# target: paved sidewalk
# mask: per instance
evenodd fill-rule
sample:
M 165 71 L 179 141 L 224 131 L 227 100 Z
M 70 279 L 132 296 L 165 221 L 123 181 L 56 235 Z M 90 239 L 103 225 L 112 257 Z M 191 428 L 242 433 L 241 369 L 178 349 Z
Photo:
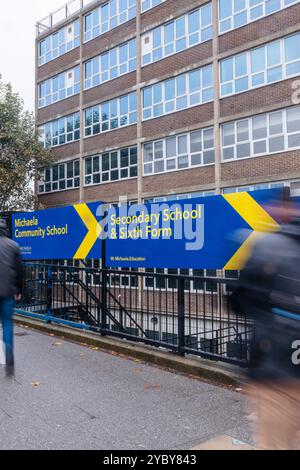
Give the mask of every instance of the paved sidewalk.
M 122 357 L 75 344 L 28 329 L 18 327 L 15 331 L 16 351 L 16 378 L 12 381 L 5 378 L 3 365 L 0 369 L 0 449 L 63 449 L 134 450 L 138 449 L 155 450 L 183 450 L 195 448 L 206 442 L 218 442 L 219 436 L 230 436 L 233 447 L 242 445 L 237 441 L 251 443 L 251 426 L 247 418 L 248 412 L 244 396 L 231 390 L 175 374 Z

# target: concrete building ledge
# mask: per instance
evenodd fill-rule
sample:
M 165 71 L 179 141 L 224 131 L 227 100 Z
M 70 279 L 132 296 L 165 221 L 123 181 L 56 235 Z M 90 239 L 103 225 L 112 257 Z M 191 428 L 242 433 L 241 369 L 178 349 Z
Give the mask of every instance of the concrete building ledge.
M 104 337 L 92 332 L 84 331 L 57 324 L 51 324 L 35 319 L 29 318 L 16 314 L 14 318 L 17 325 L 37 330 L 43 333 L 49 334 L 90 347 L 98 348 L 103 351 L 124 355 L 128 358 L 133 360 L 137 359 L 144 362 L 179 373 L 215 383 L 224 386 L 240 387 L 245 381 L 245 377 L 242 369 L 237 366 L 190 356 L 181 357 L 171 352 L 161 349 L 125 340 L 121 340 L 111 337 Z

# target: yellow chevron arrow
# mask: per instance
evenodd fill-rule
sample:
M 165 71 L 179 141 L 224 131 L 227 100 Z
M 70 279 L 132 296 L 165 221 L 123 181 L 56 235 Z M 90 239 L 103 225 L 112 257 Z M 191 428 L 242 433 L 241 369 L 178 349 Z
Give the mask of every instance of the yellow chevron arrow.
M 250 194 L 245 192 L 246 193 L 237 193 L 222 195 L 225 199 L 234 209 L 249 225 L 254 230 L 247 239 L 228 262 L 224 268 L 226 270 L 241 270 L 251 253 L 253 245 L 262 234 L 268 232 L 276 232 L 280 227 L 276 221 L 256 202 Z
M 73 259 L 81 260 L 86 259 L 91 250 L 102 231 L 102 229 L 100 225 L 87 205 L 88 204 L 78 204 L 73 206 L 84 223 L 88 230 L 87 234 L 75 255 Z

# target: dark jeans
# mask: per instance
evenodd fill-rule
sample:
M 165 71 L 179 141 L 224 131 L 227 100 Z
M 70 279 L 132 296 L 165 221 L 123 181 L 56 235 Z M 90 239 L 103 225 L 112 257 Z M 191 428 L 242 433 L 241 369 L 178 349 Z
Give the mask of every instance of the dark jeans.
M 0 319 L 2 323 L 3 333 L 3 341 L 5 345 L 6 365 L 14 365 L 13 338 L 13 317 L 15 304 L 15 300 L 12 298 L 0 298 Z

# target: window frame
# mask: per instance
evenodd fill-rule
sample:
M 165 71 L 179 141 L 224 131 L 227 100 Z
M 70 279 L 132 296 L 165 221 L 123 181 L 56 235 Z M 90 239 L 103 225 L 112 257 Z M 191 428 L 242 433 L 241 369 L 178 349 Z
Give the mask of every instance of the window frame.
M 38 66 L 40 67 L 66 54 L 72 50 L 80 46 L 80 21 L 79 19 L 58 30 L 54 33 L 46 37 L 38 42 Z M 67 31 L 70 26 L 74 26 L 74 37 L 72 41 L 67 42 L 66 37 Z M 47 40 L 50 42 L 50 49 L 45 49 L 45 53 L 41 55 L 41 48 L 44 43 L 46 45 Z M 57 34 L 59 37 L 58 47 L 54 47 L 54 39 Z M 61 41 L 62 32 L 63 32 L 65 41 Z M 51 58 L 47 61 L 47 55 L 50 54 Z M 58 49 L 58 54 L 53 52 Z M 42 57 L 45 57 L 45 60 L 42 60 Z M 71 42 L 73 44 L 68 47 Z M 76 30 L 78 31 L 76 35 Z
M 127 127 L 132 125 L 136 125 L 137 121 L 137 102 L 136 91 L 128 94 L 117 97 L 115 99 L 100 103 L 97 105 L 84 109 L 84 139 L 91 138 L 91 137 Z M 117 112 L 115 117 L 108 117 L 105 121 L 102 118 L 104 114 L 102 110 L 105 106 L 109 106 L 109 116 L 111 113 L 111 106 L 115 103 L 117 103 Z M 121 115 L 121 100 L 127 97 L 128 108 L 127 109 L 127 113 Z M 131 110 L 130 109 L 131 104 L 130 103 L 131 96 L 134 96 L 135 104 L 135 109 Z M 88 111 L 91 115 L 92 120 L 90 125 L 86 125 L 87 121 L 87 115 Z M 128 123 L 124 125 L 120 125 L 121 121 L 125 116 Z M 112 122 L 118 120 L 118 127 L 112 127 Z M 97 112 L 99 117 L 99 121 L 94 121 L 94 117 Z M 135 121 L 130 123 L 130 117 L 136 115 Z M 104 123 L 108 123 L 108 129 L 103 129 Z M 99 132 L 94 132 L 94 127 L 99 127 Z M 91 129 L 91 133 L 87 133 L 87 129 Z
M 300 62 L 300 57 L 291 61 L 286 61 L 287 51 L 285 41 L 295 36 L 299 36 L 299 42 L 300 40 L 300 31 L 257 47 L 225 58 L 219 61 L 220 93 L 220 100 L 225 99 L 229 97 L 248 92 L 252 90 L 260 88 L 284 81 L 295 77 L 300 76 L 300 71 L 292 74 L 287 74 L 287 67 L 294 63 Z M 252 72 L 252 55 L 254 51 L 260 50 L 264 49 L 264 60 L 265 64 L 264 68 L 257 72 Z M 268 66 L 268 47 L 279 42 L 280 62 L 275 65 Z M 222 64 L 229 60 L 233 60 L 232 73 L 232 79 L 222 82 Z M 246 56 L 246 62 L 247 72 L 244 74 L 236 76 L 236 58 Z M 268 81 L 268 71 L 281 67 L 281 78 L 278 80 L 274 80 Z M 246 78 L 248 84 L 246 89 L 240 91 L 236 91 L 236 82 Z M 264 74 L 264 82 L 253 86 L 253 77 Z M 222 88 L 229 84 L 231 84 L 232 92 L 223 93 Z
M 215 148 L 214 127 L 209 127 L 207 128 L 197 129 L 184 133 L 173 135 L 152 141 L 150 141 L 143 143 L 142 153 L 143 163 L 143 177 L 153 176 L 161 174 L 174 172 L 191 170 L 194 168 L 205 167 L 215 165 Z M 201 151 L 192 152 L 192 135 L 199 132 L 201 135 Z M 175 138 L 176 140 L 176 154 L 172 156 L 167 157 L 167 145 L 168 141 Z M 213 146 L 206 149 L 204 147 L 204 136 L 206 132 L 212 132 L 213 142 Z M 187 152 L 178 153 L 179 145 L 179 139 L 186 136 L 187 148 Z M 204 153 L 205 151 L 209 152 L 214 151 L 214 162 L 208 163 L 204 163 Z M 146 155 L 144 147 L 152 145 L 152 152 L 153 156 L 152 161 L 146 161 L 145 159 Z M 155 144 L 162 143 L 162 152 L 163 154 L 161 158 L 155 158 Z M 185 156 L 188 158 L 188 163 L 187 167 L 179 168 L 179 158 Z M 163 162 L 164 170 L 158 172 L 154 172 L 155 164 L 157 162 Z M 201 163 L 199 164 L 192 165 L 192 157 L 197 155 L 201 155 Z M 167 163 L 172 160 L 176 161 L 175 168 L 168 169 Z M 152 165 L 152 171 L 149 173 L 145 171 L 145 167 Z
M 69 69 L 42 82 L 38 84 L 38 109 L 42 109 L 52 105 L 58 102 L 63 101 L 67 99 L 80 93 L 80 66 L 76 66 L 70 69 Z M 67 88 L 68 76 L 71 72 L 74 77 L 73 83 L 72 87 L 68 87 Z M 42 89 L 45 88 L 46 93 L 42 97 Z M 64 83 L 65 86 L 61 87 L 61 79 Z M 72 92 L 68 94 L 68 91 L 72 88 Z M 57 82 L 57 90 L 54 89 Z M 47 87 L 50 90 L 47 94 Z M 60 97 L 61 93 L 64 96 Z M 54 97 L 57 95 L 56 100 Z
M 86 91 L 102 84 L 120 77 L 129 73 L 136 71 L 137 65 L 136 43 L 136 39 L 134 38 L 118 46 L 90 59 L 84 63 L 84 81 L 83 85 L 84 87 L 84 91 Z M 127 45 L 127 61 L 121 63 L 121 48 Z M 108 68 L 103 71 L 101 62 L 105 56 L 108 56 Z M 110 65 L 111 61 L 111 54 L 116 51 L 117 60 L 116 61 L 116 65 L 112 66 Z M 134 44 L 135 56 L 130 57 L 130 52 L 131 44 Z M 111 75 L 111 71 L 114 67 L 118 69 L 117 75 L 113 77 Z M 89 63 L 91 68 L 92 74 L 87 78 L 87 67 Z M 94 65 L 96 62 L 98 66 L 98 72 L 93 74 Z M 125 64 L 127 64 L 126 71 L 121 73 L 121 67 Z M 103 73 L 107 73 L 107 79 L 102 79 Z M 133 68 L 129 66 L 132 61 L 134 65 Z M 92 83 L 88 86 L 86 85 L 89 80 Z M 99 78 L 97 83 L 93 84 L 97 78 Z
M 137 154 L 137 146 L 133 144 L 133 146 L 121 148 L 121 149 L 112 150 L 89 156 L 84 159 L 84 187 L 89 187 L 99 185 L 107 184 L 134 179 L 138 178 L 138 157 L 137 155 L 136 163 L 132 164 L 130 163 L 131 159 L 131 151 L 136 150 Z M 128 165 L 123 167 L 122 166 L 121 155 L 123 150 L 128 150 Z M 111 168 L 111 154 L 117 153 L 118 164 L 116 168 Z M 109 160 L 110 166 L 108 170 L 103 170 L 103 164 L 102 160 L 105 155 L 109 155 Z M 98 158 L 99 171 L 93 171 L 94 161 L 95 158 Z M 90 159 L 92 168 L 90 173 L 87 173 L 86 168 L 86 162 Z M 111 179 L 111 171 L 118 171 L 118 179 Z M 128 176 L 123 178 L 121 177 L 121 173 L 124 169 L 128 170 Z M 136 167 L 136 176 L 130 176 L 130 170 Z M 109 175 L 109 178 L 104 182 L 102 177 L 104 173 Z M 100 182 L 93 182 L 94 176 L 99 175 Z M 91 178 L 91 182 L 87 184 L 87 179 L 89 177 Z
M 77 112 L 52 121 L 46 123 L 39 127 L 39 131 L 42 132 L 41 138 L 41 142 L 44 146 L 44 148 L 54 148 L 80 141 L 80 112 Z M 68 119 L 73 118 L 73 127 L 72 131 L 68 131 Z M 47 127 L 48 125 L 50 128 L 50 143 L 48 146 L 47 143 Z M 61 125 L 60 121 L 64 121 L 64 132 L 59 132 L 60 130 L 59 126 Z M 60 144 L 60 136 L 64 136 L 64 142 Z M 73 139 L 68 141 L 68 135 L 73 135 Z M 53 143 L 53 139 L 57 139 L 57 144 Z M 76 139 L 76 133 L 79 136 Z
M 142 67 L 145 67 L 159 61 L 171 56 L 189 49 L 198 45 L 212 40 L 213 34 L 212 11 L 212 2 L 209 2 L 172 20 L 148 31 L 141 36 L 142 45 L 141 50 L 141 59 Z M 190 34 L 189 27 L 190 16 L 196 13 L 198 11 L 200 29 Z M 203 12 L 206 8 L 210 7 L 211 19 L 211 23 L 202 28 L 202 18 Z M 151 34 L 151 39 L 152 46 L 151 51 L 146 54 L 143 54 L 143 48 L 144 46 L 143 39 Z M 176 23 L 181 20 L 184 19 L 185 25 L 185 33 L 179 37 L 176 37 Z M 174 39 L 170 42 L 166 42 L 166 28 L 171 25 L 174 25 Z M 161 38 L 161 43 L 160 47 L 154 48 L 154 33 L 160 30 Z M 178 51 L 176 49 L 176 43 L 182 39 L 186 39 L 186 46 Z M 211 30 L 210 37 L 202 40 L 202 32 L 209 29 Z M 190 43 L 190 38 L 196 34 L 197 32 L 199 36 L 199 40 L 191 44 Z M 154 55 L 156 50 L 162 49 L 162 54 L 160 58 L 155 59 Z M 166 49 L 172 44 L 174 47 L 172 52 L 166 54 Z M 144 59 L 147 55 L 151 56 L 150 60 L 144 63 Z
M 299 108 L 299 114 L 300 112 L 300 105 L 296 105 L 265 113 L 258 114 L 244 118 L 235 121 L 231 121 L 221 124 L 221 162 L 226 163 L 236 161 L 241 161 L 246 159 L 291 152 L 300 148 L 300 141 L 299 146 L 293 147 L 289 147 L 289 137 L 295 135 L 300 134 L 300 127 L 298 131 L 288 132 L 287 128 L 288 126 L 288 111 L 294 109 Z M 254 119 L 258 117 L 266 117 L 266 136 L 258 139 L 254 140 L 253 133 L 254 125 L 253 127 Z M 282 132 L 278 133 L 270 133 L 270 117 L 280 112 L 281 113 L 282 119 L 281 118 L 282 126 Z M 237 137 L 237 125 L 242 122 L 247 120 L 248 126 L 249 139 L 238 142 Z M 235 142 L 234 144 L 224 145 L 224 140 L 223 128 L 227 125 L 234 125 L 234 134 Z M 237 145 L 247 143 L 250 143 L 250 156 L 237 158 Z M 282 150 L 274 151 L 270 151 L 270 140 L 272 139 L 281 138 L 282 136 L 284 140 L 284 147 Z M 254 153 L 255 144 L 264 141 L 266 142 L 266 152 Z M 234 147 L 234 157 L 226 159 L 224 159 L 224 149 Z
M 142 121 L 145 122 L 149 120 L 158 118 L 193 107 L 202 105 L 208 103 L 213 102 L 214 98 L 214 80 L 212 63 L 207 65 L 176 76 L 171 78 L 143 88 L 142 91 Z M 197 72 L 200 72 L 200 88 L 196 91 L 190 92 L 190 77 Z M 212 79 L 210 86 L 203 87 L 203 75 L 206 70 L 210 70 L 210 72 Z M 166 99 L 167 84 L 174 81 L 174 95 L 172 99 Z M 145 106 L 145 94 L 147 90 L 151 91 L 151 106 Z M 161 86 L 160 92 L 161 98 L 158 102 L 154 102 L 154 95 L 155 89 L 159 87 Z M 177 90 L 179 89 L 180 81 L 184 77 L 185 84 L 185 93 L 181 93 Z M 212 90 L 212 96 L 210 99 L 203 101 L 203 95 Z M 179 109 L 177 109 L 177 102 L 186 99 L 186 105 Z M 200 95 L 200 102 L 192 103 L 192 99 L 198 95 Z M 163 109 L 162 110 L 161 114 L 154 115 L 155 107 Z M 174 105 L 173 109 L 167 110 L 168 106 L 173 103 Z M 150 115 L 146 117 L 146 112 L 150 111 Z
M 149 0 L 150 4 L 150 6 L 146 8 L 143 7 L 143 6 L 147 0 L 142 0 L 141 5 L 141 12 L 143 13 L 150 10 L 151 9 L 156 7 L 159 6 L 167 0 Z M 153 5 L 154 2 L 159 2 L 157 3 Z
M 218 0 L 218 19 L 219 17 L 218 26 L 218 32 L 219 36 L 220 36 L 245 26 L 266 17 L 270 16 L 279 12 L 285 9 L 295 5 L 300 2 L 300 0 L 295 0 L 289 4 L 285 4 L 285 0 L 280 0 L 280 8 L 275 11 L 270 13 L 266 13 L 266 3 L 262 0 L 263 14 L 253 19 L 252 20 L 250 16 L 251 10 L 257 9 L 257 5 L 250 6 L 249 0 L 245 0 L 246 2 L 246 7 L 238 11 L 240 13 L 244 11 L 246 12 L 247 19 L 246 23 L 239 26 L 233 26 L 234 16 L 233 12 L 230 16 L 221 19 L 221 1 L 223 0 Z M 221 23 L 230 20 L 232 26 L 221 32 Z M 234 4 L 233 0 L 224 0 L 227 2 L 232 1 L 232 13 Z
M 83 19 L 83 42 L 84 44 L 106 33 L 127 22 L 136 17 L 136 0 L 126 0 L 127 4 L 126 10 L 120 10 L 120 0 L 109 0 L 95 8 L 86 14 Z M 93 20 L 93 16 L 97 19 L 98 15 L 99 21 L 94 24 L 88 29 L 86 28 L 87 20 L 89 17 Z M 102 21 L 102 15 L 105 8 L 108 8 L 108 13 L 106 21 Z M 114 3 L 116 6 L 116 14 L 112 14 L 112 6 Z M 107 28 L 102 26 L 107 23 Z M 95 29 L 95 35 L 93 32 Z
M 78 190 L 80 187 L 80 159 L 75 159 L 73 160 L 60 161 L 49 167 L 45 168 L 40 171 L 45 175 L 46 171 L 50 171 L 50 177 L 49 181 L 44 180 L 42 181 L 38 181 L 37 186 L 39 195 L 43 195 L 60 192 L 74 190 Z M 73 176 L 69 178 L 68 175 L 68 167 L 72 162 L 73 168 Z M 54 171 L 54 168 L 57 168 L 58 174 L 57 180 L 53 176 Z M 62 166 L 64 169 L 64 178 L 60 177 L 60 169 Z M 51 190 L 47 191 L 45 189 L 47 184 L 51 184 Z M 59 187 L 61 182 L 66 183 L 64 188 Z M 41 185 L 45 186 L 44 187 L 44 191 L 40 191 Z M 78 174 L 76 174 L 76 164 L 78 164 Z M 73 182 L 72 186 L 68 186 L 69 181 Z M 53 189 L 53 185 L 57 184 L 57 189 Z M 75 181 L 78 180 L 78 184 L 76 186 Z

